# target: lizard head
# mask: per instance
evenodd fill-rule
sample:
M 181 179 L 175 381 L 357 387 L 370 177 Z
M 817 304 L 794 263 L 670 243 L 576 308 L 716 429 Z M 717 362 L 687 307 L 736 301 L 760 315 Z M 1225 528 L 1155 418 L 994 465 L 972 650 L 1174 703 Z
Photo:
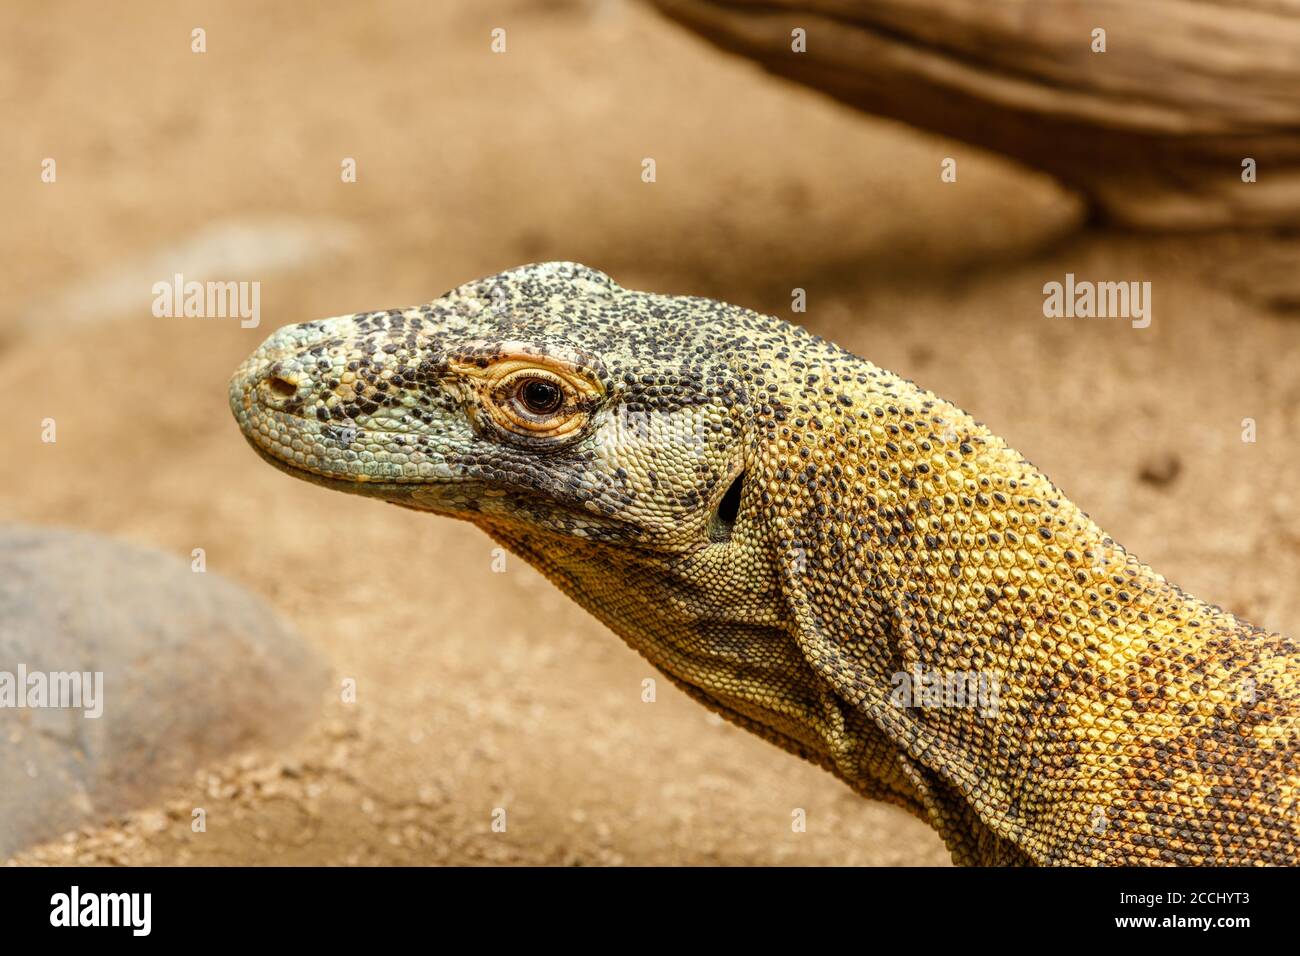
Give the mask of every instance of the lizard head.
M 569 262 L 527 266 L 466 284 L 423 306 L 325 319 L 279 329 L 239 368 L 230 385 L 231 407 L 246 438 L 266 460 L 292 475 L 321 485 L 471 521 L 536 567 L 698 700 L 795 752 L 821 760 L 827 738 L 843 731 L 824 727 L 826 692 L 789 636 L 784 618 L 782 521 L 792 506 L 764 490 L 774 476 L 792 481 L 799 450 L 784 444 L 800 413 L 778 389 L 784 366 L 831 345 L 777 319 L 702 298 L 662 296 L 622 289 L 602 273 Z
M 290 474 L 325 486 L 475 521 L 491 530 L 620 543 L 660 552 L 690 550 L 727 537 L 736 502 L 726 495 L 744 469 L 747 392 L 726 362 L 725 343 L 710 340 L 710 327 L 677 300 L 623 290 L 602 273 L 568 262 L 524 267 L 462 286 L 421 307 L 324 319 L 279 329 L 243 364 L 230 383 L 231 407 L 247 439 L 267 460 Z

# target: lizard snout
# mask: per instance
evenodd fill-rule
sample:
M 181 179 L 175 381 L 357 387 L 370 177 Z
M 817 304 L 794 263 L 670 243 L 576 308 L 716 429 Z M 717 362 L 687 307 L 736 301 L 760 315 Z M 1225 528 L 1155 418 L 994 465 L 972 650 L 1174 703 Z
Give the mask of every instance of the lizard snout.
M 276 411 L 294 413 L 306 403 L 316 382 L 311 350 L 328 339 L 338 320 L 321 320 L 316 322 L 285 326 L 272 333 L 243 364 L 232 379 L 231 388 L 232 405 L 236 405 L 236 416 L 240 417 L 238 406 L 247 406 L 251 412 L 254 406 Z

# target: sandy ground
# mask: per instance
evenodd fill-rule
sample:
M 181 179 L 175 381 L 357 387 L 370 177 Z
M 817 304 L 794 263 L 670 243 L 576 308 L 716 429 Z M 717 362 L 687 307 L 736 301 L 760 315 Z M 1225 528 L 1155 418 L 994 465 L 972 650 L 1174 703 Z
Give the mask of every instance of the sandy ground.
M 717 720 L 660 681 L 656 703 L 640 700 L 649 666 L 517 560 L 495 574 L 490 542 L 471 527 L 313 488 L 268 469 L 243 444 L 226 407 L 226 379 L 245 354 L 281 323 L 424 301 L 465 280 L 532 260 L 580 259 L 631 287 L 717 296 L 794 319 L 958 402 L 999 431 L 1133 551 L 1193 592 L 1270 627 L 1294 632 L 1300 624 L 1300 508 L 1294 500 L 1300 401 L 1300 323 L 1226 291 L 1215 269 L 1260 251 L 1247 239 L 1158 240 L 1079 234 L 1079 204 L 1047 182 L 975 151 L 855 114 L 723 56 L 634 4 L 615 3 L 132 4 L 129 13 L 94 3 L 0 7 L 0 113 L 7 133 L 0 184 L 0 378 L 4 383 L 0 517 L 101 530 L 184 555 L 203 546 L 210 566 L 265 596 L 359 689 L 355 705 L 332 698 L 317 729 L 286 753 L 249 755 L 206 771 L 136 815 L 26 852 L 18 862 L 207 863 L 940 864 L 948 855 L 928 828 L 897 810 L 861 801 L 834 779 Z M 1153 283 L 1153 325 L 1043 318 L 1042 284 L 1067 274 Z M 188 277 L 261 281 L 262 326 L 150 315 L 150 285 L 184 268 Z M 942 157 L 958 157 L 958 183 L 939 183 Z M 808 290 L 808 314 L 790 315 L 792 288 Z M 507 53 L 489 52 L 491 28 L 507 29 Z M 190 832 L 191 807 L 207 809 L 208 832 Z M 58 421 L 58 443 L 39 441 L 44 418 Z M 190 52 L 193 28 L 207 30 L 207 53 Z M 43 158 L 57 160 L 57 183 L 40 182 Z M 357 183 L 340 182 L 344 157 L 357 160 Z M 644 157 L 656 159 L 657 183 L 640 182 Z M 793 809 L 807 811 L 807 833 L 791 832 Z M 1258 441 L 1241 442 L 1242 419 L 1255 419 Z M 494 808 L 507 810 L 507 832 L 491 832 Z

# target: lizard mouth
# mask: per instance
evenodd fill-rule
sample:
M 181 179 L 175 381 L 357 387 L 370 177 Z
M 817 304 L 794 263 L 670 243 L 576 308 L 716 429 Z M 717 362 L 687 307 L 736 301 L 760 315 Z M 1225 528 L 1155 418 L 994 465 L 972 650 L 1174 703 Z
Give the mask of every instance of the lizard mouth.
M 469 520 L 478 520 L 469 516 L 483 510 L 483 500 L 507 497 L 506 493 L 474 478 L 414 478 L 401 481 L 388 481 L 331 475 L 289 462 L 269 451 L 246 433 L 245 438 L 263 460 L 284 473 L 325 489 L 379 499 L 425 512 L 433 512 Z M 575 524 L 586 527 L 585 535 L 592 538 L 599 537 L 597 529 L 604 525 L 613 535 L 634 539 L 640 536 L 640 529 L 629 523 L 606 517 L 602 520 L 588 511 L 562 502 L 548 501 L 546 507 L 553 514 L 567 515 Z
M 270 451 L 251 436 L 245 434 L 245 439 L 264 461 L 281 471 L 294 477 L 322 487 L 354 494 L 358 493 L 388 498 L 393 497 L 409 498 L 416 487 L 440 483 L 439 479 L 413 479 L 405 481 L 391 481 L 360 479 L 350 476 L 345 477 L 320 471 L 288 461 Z

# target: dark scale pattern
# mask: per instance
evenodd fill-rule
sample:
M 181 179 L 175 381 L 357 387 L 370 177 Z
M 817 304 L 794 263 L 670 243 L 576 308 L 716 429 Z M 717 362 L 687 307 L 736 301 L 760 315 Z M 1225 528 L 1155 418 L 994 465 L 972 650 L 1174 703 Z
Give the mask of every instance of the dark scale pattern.
M 471 521 L 537 567 L 694 697 L 737 723 L 837 774 L 862 794 L 905 806 L 933 824 L 961 863 L 1115 864 L 1298 863 L 1297 647 L 1181 592 L 1110 539 L 1039 472 L 963 410 L 790 324 L 714 301 L 624 291 L 602 274 L 572 263 L 547 263 L 472 282 L 425 306 L 333 318 L 279 329 L 231 381 L 231 407 L 250 442 L 272 464 L 309 481 Z M 997 686 L 995 707 L 935 706 L 892 696 L 900 674 L 979 674 Z M 564 392 L 554 413 L 529 411 L 522 389 L 541 380 Z

